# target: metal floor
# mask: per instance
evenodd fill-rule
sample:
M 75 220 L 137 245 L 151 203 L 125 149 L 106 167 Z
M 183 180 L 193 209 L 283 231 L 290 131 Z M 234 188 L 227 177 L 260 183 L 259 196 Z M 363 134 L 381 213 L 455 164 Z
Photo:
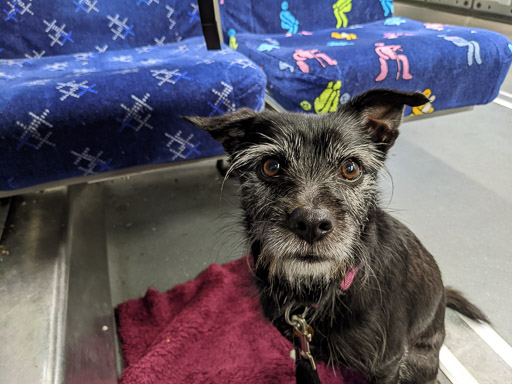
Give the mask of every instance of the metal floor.
M 119 354 L 116 362 L 112 348 L 115 332 L 110 310 L 120 302 L 142 296 L 149 286 L 165 291 L 194 277 L 210 263 L 222 263 L 244 256 L 243 237 L 237 223 L 240 217 L 236 196 L 237 184 L 230 179 L 223 187 L 213 159 L 179 166 L 124 179 L 28 194 L 14 197 L 0 247 L 0 384 L 65 383 L 116 383 L 116 364 L 121 371 Z M 411 228 L 436 258 L 441 268 L 445 283 L 461 290 L 489 315 L 493 328 L 466 321 L 450 310 L 447 315 L 447 338 L 442 354 L 440 382 L 457 384 L 512 383 L 512 241 L 512 74 L 508 75 L 498 101 L 471 111 L 408 122 L 402 126 L 400 136 L 389 157 L 388 166 L 393 182 L 385 175 L 382 180 L 383 204 L 388 210 Z M 397 14 L 410 17 L 408 7 L 397 7 Z M 89 343 L 79 343 L 85 337 Z

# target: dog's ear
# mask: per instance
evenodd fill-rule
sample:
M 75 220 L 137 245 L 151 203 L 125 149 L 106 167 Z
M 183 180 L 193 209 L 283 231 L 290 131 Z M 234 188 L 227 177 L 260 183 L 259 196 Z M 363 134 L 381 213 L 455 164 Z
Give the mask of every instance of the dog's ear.
M 232 154 L 233 152 L 239 145 L 250 130 L 256 117 L 260 114 L 248 108 L 242 108 L 235 112 L 213 117 L 181 116 L 183 119 L 194 124 L 201 129 L 210 133 L 213 138 L 221 143 L 228 154 Z
M 348 103 L 347 108 L 348 108 L 363 116 L 365 125 L 364 129 L 370 134 L 372 141 L 376 143 L 381 151 L 386 153 L 394 143 L 399 134 L 398 128 L 402 120 L 405 105 L 414 106 L 419 106 L 429 102 L 428 98 L 420 92 L 406 92 L 383 89 L 378 89 L 369 91 L 355 97 Z

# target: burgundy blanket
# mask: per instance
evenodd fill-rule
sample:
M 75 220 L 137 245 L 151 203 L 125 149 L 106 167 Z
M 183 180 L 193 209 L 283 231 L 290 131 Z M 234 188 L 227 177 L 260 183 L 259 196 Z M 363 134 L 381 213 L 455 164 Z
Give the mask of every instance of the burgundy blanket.
M 260 384 L 295 384 L 294 360 L 289 356 L 293 346 L 264 316 L 260 307 L 256 288 L 246 258 L 220 266 L 213 264 L 195 279 L 175 287 L 164 294 L 150 288 L 143 298 L 123 303 L 117 307 L 118 328 L 125 364 L 125 369 L 120 380 L 120 384 L 194 383 L 223 384 L 227 383 Z M 364 384 L 360 377 L 344 372 L 342 377 L 340 373 L 320 362 L 318 370 L 323 384 Z

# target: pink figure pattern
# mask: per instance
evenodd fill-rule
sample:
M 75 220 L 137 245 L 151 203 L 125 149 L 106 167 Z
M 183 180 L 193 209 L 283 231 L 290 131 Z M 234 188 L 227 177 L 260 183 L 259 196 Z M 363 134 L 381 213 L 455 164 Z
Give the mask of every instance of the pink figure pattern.
M 338 64 L 337 61 L 331 58 L 327 55 L 318 51 L 317 49 L 313 50 L 307 50 L 297 49 L 292 55 L 297 65 L 303 73 L 309 73 L 309 67 L 305 60 L 312 59 L 316 59 L 322 66 L 324 68 L 326 67 L 325 63 L 331 66 Z
M 375 53 L 379 56 L 380 68 L 380 73 L 374 81 L 381 81 L 385 80 L 388 74 L 388 60 L 396 60 L 397 64 L 397 71 L 396 80 L 399 79 L 402 67 L 403 65 L 402 79 L 409 80 L 413 78 L 413 77 L 409 70 L 409 62 L 407 56 L 396 52 L 403 52 L 402 45 L 386 45 L 383 43 L 375 43 Z
M 439 31 L 443 31 L 444 29 L 444 25 L 439 23 L 424 23 L 424 27 L 427 29 Z
M 414 34 L 406 33 L 400 33 L 402 32 L 395 33 L 393 32 L 383 33 L 383 38 L 388 39 L 395 39 L 404 36 L 414 36 Z

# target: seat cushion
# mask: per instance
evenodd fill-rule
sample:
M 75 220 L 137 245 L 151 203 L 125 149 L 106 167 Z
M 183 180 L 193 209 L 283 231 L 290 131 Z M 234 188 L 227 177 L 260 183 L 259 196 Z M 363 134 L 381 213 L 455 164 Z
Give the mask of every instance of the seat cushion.
M 282 34 L 268 35 L 236 34 L 236 48 L 262 67 L 268 78 L 268 88 L 273 97 L 288 110 L 323 113 L 335 110 L 339 104 L 347 101 L 350 97 L 368 89 L 389 88 L 407 91 L 422 91 L 432 100 L 428 105 L 406 110 L 406 114 L 424 114 L 439 110 L 487 103 L 496 97 L 512 61 L 512 44 L 507 38 L 499 34 L 481 29 L 424 23 L 400 17 L 394 17 L 383 20 L 342 29 L 328 29 L 312 33 L 289 36 Z
M 239 107 L 262 108 L 266 83 L 264 73 L 256 65 L 240 54 L 226 47 L 219 51 L 207 51 L 202 37 L 188 39 L 178 44 L 137 48 L 132 50 L 108 51 L 102 54 L 87 53 L 30 60 L 0 60 L 0 150 L 0 190 L 15 189 L 71 177 L 88 175 L 135 166 L 181 161 L 223 154 L 221 146 L 206 133 L 179 118 L 180 114 L 210 116 L 232 111 Z

